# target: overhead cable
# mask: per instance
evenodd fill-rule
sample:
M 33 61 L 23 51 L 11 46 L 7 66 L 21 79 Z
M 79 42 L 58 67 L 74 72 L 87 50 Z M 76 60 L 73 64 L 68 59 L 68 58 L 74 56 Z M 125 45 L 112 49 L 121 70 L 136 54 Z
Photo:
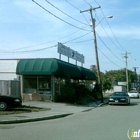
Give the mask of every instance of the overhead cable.
M 106 47 L 115 57 L 121 61 L 124 61 L 122 60 L 114 54 L 111 50 L 105 43 L 97 33 L 96 33 L 101 41 Z
M 81 11 L 81 10 L 72 4 L 67 0 L 65 0 L 66 2 L 79 11 Z M 87 23 L 90 25 L 89 21 L 87 20 L 83 12 L 82 14 Z
M 72 41 L 76 40 L 87 35 L 91 33 L 93 31 L 88 32 L 88 33 L 81 36 L 68 41 L 67 41 L 62 44 L 65 44 Z
M 85 25 L 89 26 L 89 24 L 86 24 L 74 18 L 61 10 L 55 6 L 47 0 L 45 0 L 45 1 L 58 10 L 69 17 L 78 22 Z
M 105 19 L 114 37 L 121 48 L 122 50 L 126 52 L 126 51 L 119 42 L 115 35 L 108 22 L 106 18 Z M 104 17 L 105 17 L 105 15 L 101 7 L 101 11 Z M 99 2 L 98 4 L 96 0 L 93 0 L 99 5 L 100 7 Z
M 0 52 L 1 53 L 7 53 L 14 54 L 17 53 L 15 54 L 20 53 L 29 53 L 33 52 L 42 51 L 50 48 L 57 47 L 57 45 L 55 45 L 53 46 L 47 47 L 39 49 L 34 50 L 20 51 L 6 51 Z
M 102 27 L 104 31 L 108 37 L 115 47 L 116 47 L 121 51 L 123 50 L 119 48 L 114 42 L 108 34 L 102 24 L 101 22 L 100 24 Z M 97 16 L 95 17 L 99 18 Z M 100 19 L 98 19 L 98 20 L 99 20 Z
M 91 7 L 93 7 L 85 0 L 83 1 L 86 3 Z
M 39 6 L 50 14 L 57 18 L 58 19 L 68 24 L 69 25 L 70 25 L 81 30 L 87 31 L 91 31 L 89 30 L 87 30 L 76 26 L 66 21 L 55 15 L 45 8 L 35 1 L 33 0 L 31 0 Z
M 108 60 L 118 67 L 121 68 L 120 66 L 115 63 L 104 54 L 101 50 L 101 48 L 100 50 L 98 46 L 98 49 Z
M 93 39 L 89 39 L 89 40 L 80 41 L 74 42 L 70 42 L 70 44 L 77 43 L 81 43 L 91 41 L 93 41 Z
M 61 37 L 57 39 L 50 41 L 38 44 L 26 47 L 19 48 L 17 49 L 12 49 L 15 50 L 19 50 L 27 48 L 30 48 L 43 45 L 46 44 L 58 41 L 58 40 L 63 39 L 72 35 L 75 34 L 75 33 L 81 31 L 79 30 L 76 31 L 66 36 Z

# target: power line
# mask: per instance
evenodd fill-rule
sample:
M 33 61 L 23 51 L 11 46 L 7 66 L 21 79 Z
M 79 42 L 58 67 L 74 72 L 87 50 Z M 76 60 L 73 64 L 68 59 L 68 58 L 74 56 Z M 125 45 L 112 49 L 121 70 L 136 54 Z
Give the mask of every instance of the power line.
M 50 48 L 57 47 L 57 45 L 53 45 L 53 46 L 43 48 L 34 50 L 22 51 L 6 51 L 0 52 L 1 53 L 8 53 L 12 54 L 19 53 L 29 53 L 33 52 L 42 51 Z
M 87 35 L 91 33 L 92 31 L 88 33 L 76 38 L 65 42 L 62 44 L 65 44 L 72 41 L 76 40 Z
M 99 48 L 98 46 L 98 49 L 108 60 L 118 67 L 121 68 L 120 66 L 115 63 L 104 54 Z
M 30 48 L 34 47 L 39 46 L 50 43 L 57 41 L 61 39 L 63 39 L 72 35 L 75 34 L 75 33 L 81 31 L 79 30 L 76 31 L 68 35 L 54 40 L 42 43 L 31 46 L 19 48 L 17 49 L 13 49 L 15 50 L 19 50 L 27 48 Z
M 115 57 L 121 61 L 123 61 L 121 59 L 114 54 L 111 50 L 105 43 L 97 33 L 96 31 L 96 33 L 101 41 L 107 48 Z
M 100 6 L 99 3 L 96 2 L 98 1 L 94 0 L 98 6 Z
M 105 19 L 114 37 L 114 36 L 117 42 L 122 49 L 123 51 L 127 51 L 124 49 L 116 37 L 108 22 L 107 19 Z M 101 10 L 103 12 L 102 9 Z M 104 14 L 104 13 L 103 13 Z M 105 16 L 105 15 L 104 16 Z
M 91 7 L 93 7 L 85 0 L 83 1 L 86 3 Z
M 40 51 L 44 50 L 55 47 L 58 45 L 54 45 L 52 46 L 39 49 L 32 50 L 24 51 L 6 51 L 0 52 L 1 53 L 26 53 Z M 73 39 L 65 42 L 62 44 L 65 44 L 74 40 L 76 40 L 87 35 L 91 33 L 93 31 L 88 32 L 88 33 Z
M 45 1 L 58 10 L 69 17 L 78 22 L 85 25 L 89 26 L 89 24 L 86 24 L 72 17 L 58 8 L 48 1 L 46 0 Z
M 76 9 L 80 11 L 80 9 L 75 6 L 69 2 L 70 1 L 64 0 Z
M 72 44 L 75 43 L 81 43 L 91 41 L 93 41 L 93 39 L 88 39 L 90 40 L 79 41 L 75 42 L 71 42 Z
M 126 52 L 126 51 L 121 45 L 115 35 L 108 22 L 107 19 L 105 19 L 113 35 L 119 45 L 122 49 L 122 50 Z M 104 17 L 105 17 L 105 15 L 101 7 L 101 11 Z M 98 4 L 96 0 L 93 0 L 99 5 L 100 7 L 99 2 Z
M 82 10 L 78 8 L 69 2 L 70 1 L 65 0 L 66 2 L 79 11 L 80 11 Z M 88 20 L 86 18 L 84 14 L 82 13 L 83 16 L 87 23 L 90 24 Z
M 115 46 L 120 50 L 122 51 L 114 42 L 108 34 L 101 23 L 100 24 L 102 27 L 104 31 L 110 40 L 114 45 Z M 98 20 L 100 19 L 96 16 L 98 19 Z
M 87 30 L 76 26 L 66 21 L 55 15 L 42 6 L 38 3 L 36 2 L 37 1 L 31 0 L 35 3 L 40 7 L 46 11 L 50 14 L 57 18 L 58 19 L 68 24 L 69 25 L 70 25 L 81 30 L 87 31 L 91 31 L 89 30 Z

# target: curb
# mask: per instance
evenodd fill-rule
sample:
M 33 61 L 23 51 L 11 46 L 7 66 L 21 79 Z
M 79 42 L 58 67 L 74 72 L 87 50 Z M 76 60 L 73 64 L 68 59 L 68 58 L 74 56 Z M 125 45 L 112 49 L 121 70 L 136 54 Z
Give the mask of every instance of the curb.
M 68 116 L 74 114 L 72 113 L 68 113 L 70 114 L 65 114 L 50 116 L 44 117 L 34 118 L 24 119 L 10 120 L 6 120 L 0 121 L 0 124 L 11 124 L 20 123 L 33 122 L 37 121 L 48 120 L 60 118 Z
M 104 105 L 108 104 L 108 102 L 104 103 L 102 103 L 97 106 L 100 107 Z

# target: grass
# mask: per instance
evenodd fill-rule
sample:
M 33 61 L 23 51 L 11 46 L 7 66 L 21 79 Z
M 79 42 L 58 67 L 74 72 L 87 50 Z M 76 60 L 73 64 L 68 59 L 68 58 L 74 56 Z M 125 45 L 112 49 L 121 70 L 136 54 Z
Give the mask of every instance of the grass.
M 50 108 L 43 108 L 31 106 L 24 106 L 26 105 L 22 106 L 18 108 L 12 108 L 5 111 L 0 111 L 0 115 L 7 115 L 14 114 L 27 113 L 33 112 L 46 111 L 50 110 Z

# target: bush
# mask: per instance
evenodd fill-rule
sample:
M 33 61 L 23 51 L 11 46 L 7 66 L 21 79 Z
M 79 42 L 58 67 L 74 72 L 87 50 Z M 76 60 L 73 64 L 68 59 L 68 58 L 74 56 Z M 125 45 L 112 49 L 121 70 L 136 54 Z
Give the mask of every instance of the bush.
M 100 98 L 100 95 L 94 92 L 92 92 L 88 89 L 84 86 L 86 85 L 74 85 L 69 81 L 71 80 L 67 79 L 65 84 L 61 89 L 61 93 L 60 95 L 56 94 L 55 101 L 57 102 L 61 102 L 74 103 L 82 105 L 89 104 L 87 103 L 95 101 L 95 99 Z
M 75 91 L 73 85 L 71 84 L 69 79 L 67 79 L 65 84 L 61 89 L 61 94 L 60 95 L 56 95 L 55 100 L 57 102 L 63 102 L 74 103 L 75 101 Z
M 84 97 L 82 97 L 78 100 L 77 100 L 76 104 L 82 105 L 86 105 L 91 102 L 95 101 L 94 97 L 93 97 L 89 95 L 88 95 Z

